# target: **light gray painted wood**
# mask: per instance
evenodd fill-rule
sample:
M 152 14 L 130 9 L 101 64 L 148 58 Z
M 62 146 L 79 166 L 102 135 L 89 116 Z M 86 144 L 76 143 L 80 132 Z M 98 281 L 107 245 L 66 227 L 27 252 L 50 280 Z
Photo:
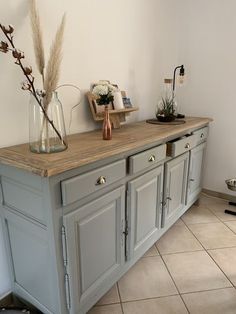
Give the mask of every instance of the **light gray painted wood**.
M 205 127 L 203 128 L 202 128 L 193 132 L 194 135 L 196 135 L 197 141 L 197 145 L 199 145 L 201 143 L 205 142 L 207 140 L 209 129 L 209 127 Z
M 163 166 L 161 166 L 147 173 L 128 183 L 128 206 L 127 210 L 128 216 L 128 220 L 130 225 L 129 230 L 130 235 L 129 237 L 130 243 L 129 258 L 139 257 L 143 255 L 147 249 L 151 247 L 157 240 L 159 231 L 161 227 L 162 204 L 163 174 Z
M 196 146 L 197 140 L 197 136 L 195 135 L 192 135 L 188 136 L 178 139 L 177 140 L 167 144 L 171 147 L 171 156 L 174 157 L 178 156 L 190 150 L 194 147 Z
M 10 166 L 2 164 L 0 164 L 0 173 L 2 177 L 6 177 L 13 180 L 13 181 L 21 184 L 27 184 L 27 182 L 30 182 L 30 187 L 36 190 L 41 191 L 42 191 L 43 187 L 42 181 L 44 180 L 39 176 L 33 174 L 28 171 L 20 169 Z
M 2 182 L 3 200 L 4 205 L 14 209 L 18 210 L 28 216 L 35 219 L 41 223 L 46 224 L 46 220 L 45 213 L 43 210 L 43 201 L 42 192 L 31 187 L 13 180 L 4 176 L 3 175 L 1 182 Z
M 59 233 L 60 228 L 56 227 L 59 220 L 53 217 L 53 206 L 51 198 L 51 191 L 49 187 L 49 180 L 46 178 L 42 178 L 35 176 L 38 180 L 33 181 L 33 189 L 41 192 L 43 196 L 43 200 L 41 203 L 41 209 L 44 214 L 46 225 L 42 224 L 36 219 L 31 217 L 26 212 L 19 209 L 7 206 L 1 198 L 0 207 L 0 214 L 2 218 L 4 235 L 11 279 L 13 293 L 29 302 L 35 306 L 45 314 L 62 314 L 66 313 L 64 290 L 64 283 L 59 284 L 60 272 L 59 265 L 62 264 L 61 253 L 56 249 L 59 244 L 60 239 L 55 240 L 54 235 Z M 34 280 L 33 274 L 31 280 L 34 286 L 32 290 L 27 290 L 20 284 L 16 280 L 14 263 L 19 263 L 19 267 L 23 267 L 27 273 L 28 267 L 28 263 L 34 263 L 34 258 L 36 258 L 38 267 L 36 277 L 41 273 L 42 280 Z M 17 246 L 17 250 L 14 251 L 14 260 L 13 255 L 10 234 L 8 228 L 8 222 L 9 216 L 16 217 L 17 225 L 19 219 L 24 223 L 20 224 L 21 228 L 22 236 L 22 241 L 21 246 Z M 32 175 L 22 170 L 16 169 L 16 184 L 28 187 L 32 180 Z M 34 234 L 38 232 L 40 236 L 43 231 L 43 237 L 47 246 L 47 266 L 45 269 L 45 251 L 41 248 L 41 244 L 38 238 Z M 49 289 L 50 282 L 50 301 L 53 306 L 49 309 L 47 304 L 43 298 L 38 299 L 38 294 L 44 295 L 45 290 Z M 10 197 L 10 201 L 15 203 L 18 207 L 16 200 L 21 204 L 22 200 L 13 193 Z M 21 263 L 21 254 L 25 252 L 27 249 L 27 263 Z M 6 177 L 9 167 L 0 167 Z M 14 182 L 13 171 L 9 171 L 9 180 Z M 33 239 L 31 240 L 31 228 L 34 230 L 33 235 Z M 47 281 L 42 284 L 43 279 L 46 275 Z M 34 245 L 30 246 L 30 240 L 34 242 Z M 34 290 L 38 293 L 35 297 Z M 20 241 L 17 238 L 12 241 Z M 43 286 L 47 284 L 47 289 Z M 38 204 L 34 205 L 37 209 Z M 37 254 L 34 253 L 36 249 Z M 60 217 L 62 212 L 60 211 Z
M 56 306 L 56 313 L 61 314 L 68 313 L 66 305 L 66 298 L 64 280 L 64 267 L 62 255 L 62 246 L 61 231 L 63 212 L 63 207 L 59 211 L 55 204 L 55 200 L 54 195 L 52 191 L 54 187 L 51 181 L 46 178 L 44 178 L 42 186 L 43 186 L 43 196 L 44 194 L 43 203 L 43 207 L 47 214 L 47 235 L 48 243 L 50 251 L 50 258 L 49 256 L 50 264 L 49 263 L 50 270 L 50 274 L 53 282 L 54 302 Z M 44 314 L 43 308 L 41 310 Z
M 125 191 L 124 187 L 121 187 L 65 216 L 64 221 L 66 229 L 67 237 L 68 271 L 70 280 L 71 301 L 71 314 L 79 313 L 80 310 L 88 300 L 99 291 L 101 285 L 107 281 L 111 281 L 114 276 L 120 271 L 124 261 L 124 255 L 125 241 L 124 237 Z
M 61 182 L 62 189 L 62 193 L 63 205 L 67 205 L 76 201 L 107 186 L 112 183 L 117 181 L 122 178 L 126 176 L 126 160 L 121 160 L 116 162 L 94 170 L 70 179 Z
M 5 216 L 5 221 L 9 237 L 14 273 L 14 282 L 25 291 L 30 291 L 30 294 L 41 303 L 45 305 L 46 308 L 53 312 L 56 310 L 55 300 L 53 296 L 53 284 L 51 280 L 50 269 L 49 265 L 50 261 L 48 258 L 50 254 L 47 238 L 47 233 L 46 229 L 41 227 L 37 224 L 32 223 L 12 211 L 6 211 Z
M 172 220 L 172 216 L 175 216 L 177 212 L 181 211 L 185 207 L 187 187 L 188 170 L 189 160 L 189 152 L 188 152 L 166 163 L 165 168 L 165 177 L 164 196 L 164 200 L 165 208 L 163 212 L 164 213 L 162 226 L 168 224 L 168 220 Z
M 162 160 L 166 158 L 166 144 L 164 144 L 145 151 L 129 157 L 129 173 L 133 174 L 143 170 L 145 169 L 148 170 L 148 168 L 154 164 L 156 164 Z
M 195 197 L 197 195 L 201 192 L 202 186 L 202 173 L 203 159 L 204 155 L 205 143 L 202 143 L 202 144 L 194 148 L 190 151 L 190 166 L 189 170 L 188 187 L 187 201 L 188 203 L 192 201 Z

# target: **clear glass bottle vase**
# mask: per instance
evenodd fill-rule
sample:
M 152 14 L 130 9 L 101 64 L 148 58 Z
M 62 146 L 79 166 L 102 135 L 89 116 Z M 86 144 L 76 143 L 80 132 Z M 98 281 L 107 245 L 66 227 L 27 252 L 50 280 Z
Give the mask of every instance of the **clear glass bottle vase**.
M 66 135 L 63 110 L 62 105 L 58 98 L 57 92 L 53 92 L 51 100 L 48 106 L 45 106 L 42 97 L 38 96 L 38 101 L 39 99 L 41 106 L 45 109 L 44 113 L 35 97 L 31 93 L 30 97 L 29 119 L 29 142 L 30 150 L 35 153 L 53 153 L 63 151 L 68 147 Z

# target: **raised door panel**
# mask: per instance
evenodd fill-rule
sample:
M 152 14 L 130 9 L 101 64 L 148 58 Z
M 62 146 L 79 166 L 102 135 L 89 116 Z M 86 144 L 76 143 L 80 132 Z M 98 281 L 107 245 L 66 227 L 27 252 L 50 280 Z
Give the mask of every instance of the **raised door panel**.
M 21 215 L 10 210 L 6 210 L 5 213 L 5 221 L 10 252 L 12 259 L 12 266 L 14 282 L 13 283 L 13 291 L 21 296 L 24 295 L 30 296 L 32 304 L 38 305 L 38 301 L 45 306 L 45 313 L 53 313 L 57 312 L 57 303 L 55 299 L 55 289 L 53 279 L 53 270 L 51 266 L 51 261 L 52 253 L 50 250 L 48 242 L 48 235 L 46 227 L 45 227 L 26 218 Z
M 202 176 L 203 156 L 204 158 L 205 143 L 204 143 L 191 150 L 190 155 L 190 168 L 189 173 L 188 188 L 187 203 L 189 203 L 194 200 L 201 191 Z
M 124 187 L 117 189 L 69 214 L 64 217 L 64 223 L 66 228 L 67 242 L 68 267 L 70 286 L 70 290 L 72 299 L 71 308 L 71 313 L 78 313 L 81 308 L 88 302 L 88 299 L 96 297 L 96 294 L 103 285 L 110 281 L 120 270 L 124 262 L 124 212 L 125 194 Z
M 189 153 L 186 153 L 166 163 L 165 174 L 165 179 L 164 198 L 165 208 L 163 218 L 163 226 L 169 223 L 176 216 L 177 218 L 178 213 L 185 207 L 188 172 L 189 157 Z
M 160 227 L 162 211 L 161 212 L 162 204 L 163 171 L 163 166 L 161 166 L 139 177 L 128 184 L 129 201 L 128 208 L 128 218 L 130 225 L 129 229 L 130 237 L 130 242 L 129 257 L 137 258 L 143 255 L 148 248 L 157 240 Z

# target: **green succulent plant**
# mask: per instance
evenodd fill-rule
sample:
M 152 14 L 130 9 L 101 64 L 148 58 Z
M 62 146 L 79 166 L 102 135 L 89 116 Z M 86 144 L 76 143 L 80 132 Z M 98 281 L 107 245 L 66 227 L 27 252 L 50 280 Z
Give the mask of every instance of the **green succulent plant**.
M 162 97 L 161 103 L 159 105 L 157 112 L 157 116 L 160 115 L 167 117 L 165 116 L 174 116 L 175 114 L 175 106 L 174 97 L 168 97 L 164 98 Z

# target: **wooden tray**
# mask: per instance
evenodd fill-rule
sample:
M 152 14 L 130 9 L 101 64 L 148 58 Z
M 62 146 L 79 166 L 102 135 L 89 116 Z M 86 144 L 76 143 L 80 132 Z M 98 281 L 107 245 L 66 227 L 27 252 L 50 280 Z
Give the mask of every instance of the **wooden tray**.
M 163 122 L 159 121 L 156 119 L 150 119 L 146 120 L 147 123 L 161 125 L 180 125 L 186 123 L 186 121 L 182 119 L 177 119 L 173 121 L 169 122 Z
M 128 114 L 131 112 L 137 111 L 140 109 L 137 107 L 132 107 L 130 108 L 126 108 L 118 110 L 114 110 L 114 109 L 109 110 L 110 118 L 113 128 L 120 128 L 121 126 L 121 122 L 125 122 L 126 120 L 126 114 Z M 86 94 L 88 99 L 93 118 L 96 121 L 103 121 L 104 117 L 104 112 L 98 113 L 95 110 L 94 104 L 95 98 L 95 96 L 90 92 L 89 92 Z M 124 97 L 126 96 L 126 93 L 123 91 L 121 92 Z

